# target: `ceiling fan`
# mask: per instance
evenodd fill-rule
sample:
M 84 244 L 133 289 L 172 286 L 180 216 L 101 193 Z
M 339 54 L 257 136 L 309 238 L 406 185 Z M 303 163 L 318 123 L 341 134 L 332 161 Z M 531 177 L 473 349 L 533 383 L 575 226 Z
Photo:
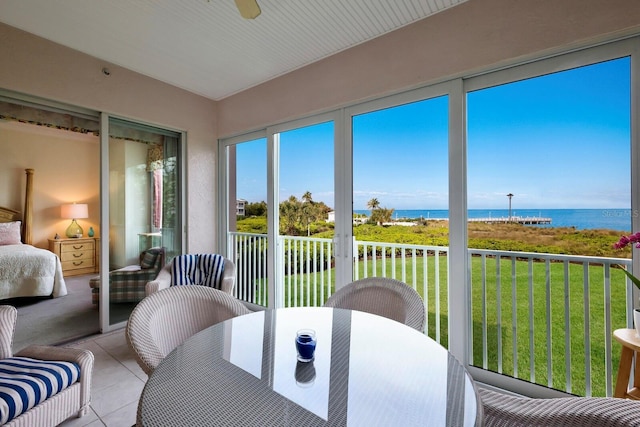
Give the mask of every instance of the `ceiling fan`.
M 261 14 L 261 10 L 256 0 L 235 0 L 236 6 L 242 17 L 246 19 L 254 19 Z
M 254 19 L 261 14 L 261 10 L 256 0 L 234 0 L 237 8 L 243 18 L 248 19 Z M 207 2 L 211 2 L 211 0 L 207 0 Z

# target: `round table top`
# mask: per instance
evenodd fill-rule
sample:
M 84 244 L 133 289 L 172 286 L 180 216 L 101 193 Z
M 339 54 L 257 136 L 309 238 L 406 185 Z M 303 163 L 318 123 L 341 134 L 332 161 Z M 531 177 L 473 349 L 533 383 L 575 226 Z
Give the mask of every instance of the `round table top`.
M 262 311 L 234 318 L 208 328 L 191 337 L 169 354 L 149 377 L 141 397 L 137 425 L 150 426 L 184 425 L 295 426 L 353 426 L 394 425 L 467 426 L 480 425 L 482 413 L 478 412 L 479 398 L 472 379 L 464 367 L 444 348 L 427 336 L 398 322 L 363 312 L 328 308 L 288 308 Z M 314 362 L 298 363 L 294 344 L 296 330 L 309 327 L 316 331 L 317 343 Z

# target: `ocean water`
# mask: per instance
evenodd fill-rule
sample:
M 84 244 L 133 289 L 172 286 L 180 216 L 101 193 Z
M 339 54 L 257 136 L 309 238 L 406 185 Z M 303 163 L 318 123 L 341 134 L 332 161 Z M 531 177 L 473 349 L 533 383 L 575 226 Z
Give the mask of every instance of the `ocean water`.
M 536 217 L 551 218 L 551 224 L 535 225 L 539 227 L 574 227 L 578 229 L 608 229 L 630 233 L 632 217 L 640 215 L 640 212 L 635 212 L 630 209 L 613 209 L 512 209 L 512 217 Z M 393 219 L 447 219 L 449 214 L 448 210 L 394 210 Z M 471 209 L 468 213 L 468 218 L 507 218 L 509 214 L 508 209 Z M 369 215 L 370 210 L 357 210 L 354 212 Z

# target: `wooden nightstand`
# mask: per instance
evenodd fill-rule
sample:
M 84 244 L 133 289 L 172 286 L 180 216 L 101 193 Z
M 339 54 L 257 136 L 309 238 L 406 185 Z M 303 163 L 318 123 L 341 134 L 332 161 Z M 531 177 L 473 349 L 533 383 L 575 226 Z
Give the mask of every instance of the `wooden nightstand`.
M 61 261 L 64 276 L 71 276 L 95 273 L 99 272 L 99 238 L 88 237 L 86 238 L 71 238 L 49 239 L 49 250 L 57 255 Z

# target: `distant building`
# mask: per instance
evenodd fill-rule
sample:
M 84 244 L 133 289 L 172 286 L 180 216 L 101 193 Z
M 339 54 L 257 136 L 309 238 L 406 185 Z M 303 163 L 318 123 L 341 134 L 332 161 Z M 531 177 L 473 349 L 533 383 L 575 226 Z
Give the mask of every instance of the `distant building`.
M 236 215 L 239 216 L 245 216 L 245 207 L 248 202 L 246 201 L 248 200 L 241 199 L 237 199 L 236 202 Z
M 353 218 L 353 225 L 359 225 L 363 224 L 367 222 L 368 218 L 367 216 L 359 216 Z M 335 211 L 331 211 L 327 213 L 328 217 L 326 221 L 327 222 L 335 222 Z

